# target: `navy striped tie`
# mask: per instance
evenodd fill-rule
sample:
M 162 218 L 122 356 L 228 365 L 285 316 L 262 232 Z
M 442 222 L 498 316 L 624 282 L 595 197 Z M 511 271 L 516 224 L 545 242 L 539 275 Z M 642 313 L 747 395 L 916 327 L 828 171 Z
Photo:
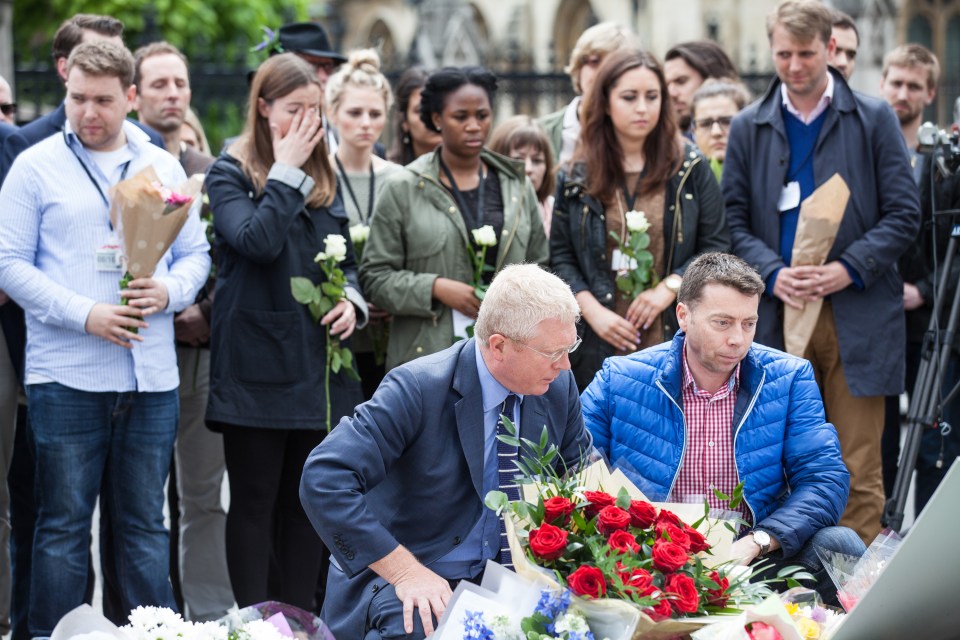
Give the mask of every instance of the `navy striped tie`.
M 518 472 L 516 464 L 517 458 L 517 447 L 505 443 L 498 439 L 497 444 L 498 477 L 499 487 L 507 496 L 510 501 L 520 500 L 520 492 L 515 478 Z M 503 403 L 497 423 L 497 436 L 511 435 L 506 429 L 503 421 L 504 416 L 514 421 L 515 408 L 519 400 L 517 394 L 509 393 Z M 500 517 L 500 564 L 505 567 L 513 569 L 512 559 L 505 528 L 504 518 L 506 511 Z M 519 430 L 512 437 L 518 437 Z

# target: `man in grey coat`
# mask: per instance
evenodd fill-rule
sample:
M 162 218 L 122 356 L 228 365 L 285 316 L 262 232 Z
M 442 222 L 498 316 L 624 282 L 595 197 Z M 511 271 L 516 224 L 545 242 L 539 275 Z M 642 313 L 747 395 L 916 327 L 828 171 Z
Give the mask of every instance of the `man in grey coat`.
M 884 499 L 879 448 L 884 420 L 884 396 L 903 391 L 904 371 L 903 284 L 895 264 L 919 228 L 919 197 L 895 115 L 885 102 L 852 92 L 839 72 L 828 68 L 827 59 L 834 46 L 831 11 L 817 0 L 786 0 L 769 16 L 767 26 L 777 77 L 763 97 L 738 115 L 731 128 L 722 185 L 734 252 L 755 267 L 768 284 L 761 304 L 756 342 L 783 349 L 783 304 L 802 309 L 805 302 L 823 298 L 824 304 L 805 355 L 813 364 L 829 418 L 837 428 L 843 457 L 851 475 L 851 493 L 841 524 L 854 529 L 868 545 L 880 531 Z M 790 266 L 801 202 L 836 173 L 840 175 L 852 192 L 826 263 L 819 266 Z

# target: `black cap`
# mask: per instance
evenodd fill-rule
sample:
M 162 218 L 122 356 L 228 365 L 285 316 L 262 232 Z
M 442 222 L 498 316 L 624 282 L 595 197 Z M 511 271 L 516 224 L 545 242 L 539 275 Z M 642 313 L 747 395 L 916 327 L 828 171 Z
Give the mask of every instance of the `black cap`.
M 278 36 L 279 42 L 285 52 L 302 53 L 323 58 L 329 58 L 341 62 L 346 62 L 347 58 L 332 49 L 326 30 L 318 23 L 310 22 L 288 24 L 281 27 Z

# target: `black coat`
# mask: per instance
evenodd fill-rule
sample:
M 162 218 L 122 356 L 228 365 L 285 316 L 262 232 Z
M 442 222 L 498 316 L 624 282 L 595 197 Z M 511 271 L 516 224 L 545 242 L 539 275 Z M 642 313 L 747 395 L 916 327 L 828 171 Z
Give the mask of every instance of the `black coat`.
M 612 310 L 615 302 L 615 282 L 607 253 L 608 236 L 603 205 L 585 190 L 585 166 L 575 165 L 570 175 L 560 172 L 550 240 L 551 267 L 558 276 L 568 283 L 575 294 L 585 290 L 590 291 L 601 304 Z M 702 155 L 691 144 L 685 144 L 683 162 L 666 186 L 663 217 L 665 275 L 674 274 L 683 275 L 691 261 L 702 253 L 713 251 L 731 251 L 731 242 L 725 219 L 722 195 L 715 177 Z M 570 358 L 581 390 L 589 383 L 605 358 L 615 354 L 615 349 L 596 335 L 582 319 L 578 326 L 583 341 L 582 346 Z M 662 315 L 665 336 L 672 337 L 677 328 L 675 309 L 671 306 Z
M 324 387 L 326 340 L 324 327 L 314 323 L 308 309 L 291 296 L 290 277 L 302 276 L 319 283 L 323 273 L 314 260 L 316 254 L 324 249 L 324 238 L 329 234 L 339 234 L 347 238 L 348 254 L 340 264 L 351 286 L 359 293 L 355 256 L 349 238 L 349 220 L 339 198 L 329 207 L 308 209 L 301 191 L 275 180 L 268 180 L 263 193 L 254 198 L 255 189 L 235 158 L 224 154 L 210 167 L 206 182 L 213 214 L 217 243 L 216 304 L 212 313 L 210 393 L 206 418 L 209 423 L 285 429 L 326 429 L 326 411 Z M 363 400 L 359 384 L 346 378 L 342 372 L 331 379 L 332 415 L 334 424 Z M 359 325 L 366 308 L 357 313 Z

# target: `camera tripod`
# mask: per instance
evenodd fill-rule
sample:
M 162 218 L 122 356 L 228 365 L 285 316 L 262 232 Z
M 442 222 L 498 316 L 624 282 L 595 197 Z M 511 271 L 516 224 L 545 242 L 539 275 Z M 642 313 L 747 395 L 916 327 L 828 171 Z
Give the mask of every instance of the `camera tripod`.
M 951 358 L 953 345 L 960 322 L 960 283 L 953 283 L 954 291 L 945 331 L 941 329 L 943 305 L 949 290 L 951 270 L 960 248 L 960 210 L 953 209 L 937 211 L 934 205 L 933 216 L 933 233 L 936 233 L 936 221 L 938 216 L 950 216 L 953 223 L 945 257 L 942 266 L 942 276 L 937 283 L 931 319 L 924 337 L 918 374 L 911 395 L 906 419 L 907 435 L 905 444 L 901 452 L 893 493 L 886 502 L 883 519 L 883 524 L 899 532 L 903 524 L 904 510 L 913 473 L 920 450 L 924 429 L 939 429 L 945 437 L 953 427 L 942 420 L 943 408 L 960 393 L 960 382 L 945 395 L 941 393 L 944 375 Z M 952 461 L 945 460 L 937 463 L 949 465 Z

